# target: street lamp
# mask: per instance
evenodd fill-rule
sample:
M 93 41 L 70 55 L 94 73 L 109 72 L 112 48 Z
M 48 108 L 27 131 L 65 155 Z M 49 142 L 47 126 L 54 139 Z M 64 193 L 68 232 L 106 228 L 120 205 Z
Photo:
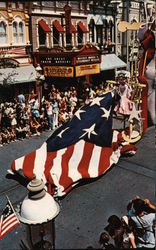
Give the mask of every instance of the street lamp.
M 38 64 L 36 68 L 35 68 L 37 73 L 36 76 L 36 92 L 38 96 L 38 98 L 39 104 L 41 102 L 42 96 L 42 83 L 45 79 L 45 77 L 46 76 L 42 75 L 42 69 L 40 65 Z
M 55 226 L 54 221 L 55 217 L 59 214 L 60 210 L 60 208 L 58 204 L 51 195 L 46 192 L 45 190 L 45 186 L 42 180 L 34 179 L 27 185 L 27 188 L 29 192 L 28 194 L 23 201 L 17 213 L 20 221 L 28 226 L 30 237 L 31 244 L 33 249 L 41 250 L 45 249 L 55 249 Z M 52 245 L 49 241 L 45 240 L 44 241 L 45 231 L 45 224 L 49 222 L 52 222 Z M 35 225 L 39 225 L 40 231 L 41 240 L 35 244 L 33 244 L 32 234 L 32 230 Z

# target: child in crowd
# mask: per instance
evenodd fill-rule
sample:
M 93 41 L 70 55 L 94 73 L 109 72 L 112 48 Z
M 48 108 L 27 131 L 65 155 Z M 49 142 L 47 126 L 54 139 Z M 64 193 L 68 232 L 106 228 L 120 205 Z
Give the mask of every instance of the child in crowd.
M 104 233 L 101 233 L 99 241 L 100 245 L 100 249 L 111 250 L 111 249 L 115 249 L 114 245 L 110 243 L 109 242 L 110 239 L 108 234 L 106 232 L 102 232 Z
M 119 104 L 118 103 L 114 110 L 119 113 L 122 114 L 129 115 L 131 111 L 132 107 L 131 100 L 130 101 L 132 90 L 131 86 L 128 83 L 128 79 L 126 75 L 126 73 L 122 73 L 122 72 L 118 74 L 118 80 L 119 84 L 118 88 L 118 92 L 121 98 Z
M 37 134 L 39 137 L 40 133 L 39 130 L 41 125 L 39 123 L 36 118 L 37 117 L 33 117 L 33 115 L 30 122 L 30 129 L 33 134 Z

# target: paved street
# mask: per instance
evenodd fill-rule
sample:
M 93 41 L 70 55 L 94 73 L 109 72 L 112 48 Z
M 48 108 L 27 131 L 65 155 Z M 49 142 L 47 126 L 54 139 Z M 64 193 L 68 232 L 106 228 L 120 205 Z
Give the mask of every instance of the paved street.
M 88 246 L 98 247 L 99 235 L 107 224 L 107 220 L 110 215 L 115 214 L 122 217 L 126 212 L 126 206 L 129 200 L 136 195 L 149 198 L 154 203 L 155 180 L 154 177 L 156 172 L 155 167 L 156 160 L 155 147 L 155 134 L 154 127 L 150 127 L 145 135 L 137 144 L 137 154 L 132 157 L 122 158 L 117 165 L 112 167 L 105 175 L 84 185 L 77 187 L 73 190 L 65 197 L 59 201 L 61 209 L 60 213 L 55 220 L 56 237 L 55 244 L 56 249 L 84 249 Z M 44 133 L 39 137 L 35 136 L 25 140 L 12 143 L 6 146 L 0 148 L 0 211 L 6 204 L 5 194 L 7 194 L 15 208 L 23 200 L 27 193 L 26 188 L 11 179 L 6 178 L 7 171 L 10 167 L 12 160 L 13 160 L 38 148 L 42 143 L 50 135 L 50 131 Z M 3 238 L 0 242 L 0 249 L 7 250 L 19 250 L 21 239 L 28 247 L 28 238 L 27 229 L 25 225 L 20 224 L 20 226 L 16 228 L 10 233 Z M 34 235 L 38 235 L 37 226 Z M 50 241 L 50 232 L 47 237 Z M 39 240 L 35 238 L 33 238 L 34 242 Z M 50 222 L 48 226 L 50 231 Z

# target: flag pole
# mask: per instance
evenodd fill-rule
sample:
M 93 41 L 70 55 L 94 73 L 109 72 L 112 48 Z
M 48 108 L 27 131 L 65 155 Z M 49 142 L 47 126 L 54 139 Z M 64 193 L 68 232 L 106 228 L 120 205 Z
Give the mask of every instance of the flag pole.
M 20 222 L 16 213 L 14 209 L 8 196 L 6 194 L 6 197 L 14 213 L 17 218 L 18 222 L 20 223 Z

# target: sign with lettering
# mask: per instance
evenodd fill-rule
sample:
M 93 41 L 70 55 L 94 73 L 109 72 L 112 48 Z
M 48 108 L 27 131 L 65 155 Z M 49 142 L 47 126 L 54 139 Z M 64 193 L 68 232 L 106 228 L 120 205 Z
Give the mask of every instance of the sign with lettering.
M 61 66 L 45 66 L 43 67 L 44 71 L 44 76 L 53 77 L 72 77 L 74 76 L 74 72 L 73 67 Z
M 56 57 L 52 56 L 48 55 L 50 56 L 44 56 L 40 57 L 40 64 L 44 64 L 42 65 L 46 64 L 49 65 L 47 64 L 52 65 L 64 65 L 66 64 L 71 65 L 72 63 L 72 58 L 67 56 L 60 57 L 58 56 L 59 57 L 55 56 Z
M 76 77 L 87 75 L 96 74 L 100 73 L 100 64 L 92 64 L 88 65 L 82 65 L 74 67 L 76 68 Z
M 80 64 L 89 63 L 99 62 L 100 64 L 100 59 L 98 55 L 94 55 L 90 56 L 77 56 L 76 59 L 76 64 Z

